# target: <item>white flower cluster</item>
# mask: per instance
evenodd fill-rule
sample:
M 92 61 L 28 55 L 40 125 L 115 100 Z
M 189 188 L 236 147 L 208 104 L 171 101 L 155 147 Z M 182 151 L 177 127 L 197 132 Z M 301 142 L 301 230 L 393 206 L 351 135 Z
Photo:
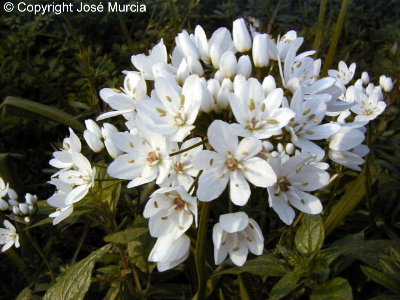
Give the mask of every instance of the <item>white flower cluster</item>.
M 355 63 L 349 67 L 343 62 L 339 62 L 339 70 L 330 70 L 327 77 L 320 77 L 321 60 L 312 58 L 315 51 L 298 52 L 304 40 L 293 31 L 275 39 L 252 28 L 248 29 L 243 19 L 234 20 L 232 33 L 226 28 L 218 28 L 209 39 L 201 26 L 197 26 L 193 34 L 183 31 L 175 38 L 176 45 L 170 56 L 162 40 L 148 54 L 132 55 L 132 62 L 137 71 L 125 71 L 126 76 L 122 89 L 102 89 L 99 94 L 112 110 L 101 114 L 96 121 L 121 115 L 126 121 L 126 129 L 120 133 L 112 124 L 104 123 L 102 130 L 93 120 L 87 120 L 84 136 L 90 148 L 97 153 L 105 146 L 114 161 L 108 166 L 108 173 L 113 177 L 129 181 L 128 188 L 136 187 L 153 181 L 160 187 L 149 198 L 143 216 L 149 219 L 150 234 L 158 239 L 148 260 L 156 262 L 160 271 L 172 268 L 186 259 L 189 253 L 190 239 L 185 233 L 192 225 L 197 226 L 197 201 L 212 201 L 219 198 L 229 186 L 229 197 L 233 204 L 240 207 L 257 200 L 251 199 L 252 189 L 266 188 L 265 198 L 256 201 L 267 201 L 284 223 L 291 225 L 295 216 L 294 208 L 308 214 L 320 214 L 323 208 L 320 200 L 312 193 L 326 186 L 330 182 L 329 161 L 358 171 L 369 148 L 362 144 L 365 138 L 365 125 L 385 110 L 384 96 L 393 86 L 390 78 L 381 77 L 379 87 L 369 83 L 369 75 L 364 72 L 361 78 L 351 85 L 355 72 Z M 264 239 L 258 224 L 243 212 L 222 214 L 213 229 L 215 264 L 221 264 L 229 254 L 233 264 L 244 265 L 249 251 L 259 256 L 263 251 Z M 94 172 L 87 161 L 78 164 L 74 153 L 79 152 L 71 132 L 68 147 L 54 154 L 53 166 L 64 169 L 51 181 L 60 191 L 48 202 L 62 210 L 72 209 L 71 205 L 82 198 L 91 184 Z M 57 221 L 66 217 L 66 213 L 59 214 Z M 75 166 L 73 171 L 65 170 Z
M 26 223 L 26 224 L 31 222 L 31 216 L 36 212 L 36 207 L 37 197 L 29 193 L 25 194 L 25 203 L 19 202 L 18 200 L 18 196 L 14 189 L 10 188 L 8 183 L 6 184 L 0 176 L 0 211 L 10 211 L 12 215 L 7 215 L 9 218 L 19 222 Z M 19 236 L 16 231 L 16 229 L 8 220 L 4 220 L 3 225 L 4 223 L 5 228 L 0 228 L 0 244 L 4 244 L 2 251 L 3 252 L 9 249 L 13 244 L 17 249 L 19 246 Z M 7 195 L 8 199 L 5 198 Z
M 73 211 L 73 205 L 84 198 L 87 194 L 89 190 L 94 184 L 95 172 L 95 168 L 92 168 L 90 163 L 86 157 L 81 154 L 81 143 L 77 135 L 70 128 L 70 136 L 64 139 L 63 144 L 63 149 L 53 153 L 54 158 L 50 160 L 50 165 L 61 170 L 53 175 L 49 183 L 55 186 L 57 190 L 47 201 L 49 205 L 56 208 L 55 212 L 49 215 L 49 217 L 54 218 L 53 225 L 57 224 L 69 216 L 70 216 Z

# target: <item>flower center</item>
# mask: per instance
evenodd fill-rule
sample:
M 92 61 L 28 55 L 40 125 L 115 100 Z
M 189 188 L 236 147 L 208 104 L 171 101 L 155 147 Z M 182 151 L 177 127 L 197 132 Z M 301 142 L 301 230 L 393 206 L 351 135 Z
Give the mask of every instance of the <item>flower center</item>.
M 152 164 L 153 163 L 159 160 L 159 157 L 158 157 L 156 152 L 152 151 L 154 152 L 149 152 L 147 156 L 147 161 Z
M 285 176 L 281 176 L 280 178 L 279 176 L 278 183 L 279 191 L 286 192 L 288 191 L 290 186 L 291 186 L 291 183 L 289 182 L 287 177 Z
M 178 113 L 178 114 L 174 116 L 174 121 L 177 126 L 182 126 L 186 124 L 186 117 L 180 113 Z
M 176 163 L 173 167 L 174 170 L 178 173 L 183 173 L 184 169 L 184 165 L 182 163 L 178 162 L 179 163 Z
M 185 200 L 184 202 L 180 197 L 175 197 L 177 198 L 174 198 L 173 202 L 175 206 L 176 211 L 177 210 L 180 210 L 184 208 L 185 204 Z
M 237 160 L 234 158 L 230 158 L 226 160 L 226 166 L 229 170 L 233 171 L 237 169 L 239 164 Z

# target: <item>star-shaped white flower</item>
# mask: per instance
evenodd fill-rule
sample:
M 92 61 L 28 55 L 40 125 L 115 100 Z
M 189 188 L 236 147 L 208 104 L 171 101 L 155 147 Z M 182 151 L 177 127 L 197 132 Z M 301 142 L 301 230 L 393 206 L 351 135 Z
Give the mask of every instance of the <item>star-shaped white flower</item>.
M 186 232 L 194 221 L 197 226 L 197 199 L 189 195 L 182 186 L 176 186 L 178 187 L 161 188 L 154 192 L 151 196 L 145 207 L 143 214 L 145 218 L 149 218 L 149 227 L 151 236 L 156 237 L 160 237 L 168 235 L 172 235 L 174 239 L 178 238 L 185 232 Z
M 3 225 L 4 223 L 5 228 L 0 228 L 0 244 L 4 244 L 1 251 L 4 252 L 14 245 L 17 249 L 20 245 L 19 240 L 19 236 L 16 232 L 16 229 L 8 220 L 4 220 Z
M 238 136 L 234 134 L 229 124 L 219 120 L 215 120 L 208 128 L 208 137 L 209 143 L 215 151 L 204 150 L 195 156 L 192 161 L 193 166 L 200 170 L 205 170 L 199 179 L 199 185 L 197 191 L 198 198 L 202 201 L 210 201 L 220 196 L 225 189 L 229 181 L 230 184 L 230 197 L 233 203 L 241 206 L 246 204 L 251 194 L 250 187 L 247 181 L 259 187 L 267 187 L 273 185 L 276 181 L 276 176 L 272 169 L 266 161 L 256 156 L 261 150 L 262 146 L 261 141 L 254 138 L 244 138 L 239 142 Z
M 214 224 L 213 231 L 214 254 L 215 264 L 220 264 L 224 261 L 228 254 L 234 264 L 241 266 L 246 262 L 247 256 L 249 251 L 256 255 L 261 255 L 264 247 L 264 238 L 260 228 L 254 219 L 248 218 L 247 213 L 241 212 L 225 214 L 219 216 L 219 223 Z
M 291 206 L 295 207 L 301 211 L 308 214 L 319 214 L 322 210 L 322 206 L 320 200 L 316 197 L 308 193 L 308 192 L 320 189 L 328 184 L 330 178 L 329 173 L 308 163 L 311 161 L 311 156 L 307 154 L 298 154 L 290 158 L 284 154 L 274 158 L 269 158 L 268 161 L 276 174 L 278 178 L 276 184 L 268 188 L 269 200 L 269 204 L 279 216 L 284 223 L 290 226 L 295 216 L 295 212 Z
M 141 134 L 132 134 L 127 132 L 121 133 L 114 133 L 111 138 L 115 146 L 125 154 L 119 156 L 108 166 L 108 174 L 113 177 L 121 179 L 130 180 L 128 188 L 134 187 L 146 183 L 150 182 L 156 179 L 156 184 L 161 184 L 168 174 L 171 163 L 169 156 L 169 152 L 171 147 L 164 136 L 152 132 L 146 129 L 142 124 L 138 123 L 138 127 Z
M 151 100 L 141 101 L 137 107 L 139 119 L 151 130 L 160 134 L 169 135 L 171 140 L 179 142 L 183 140 L 190 132 L 194 127 L 193 123 L 196 119 L 201 103 L 202 88 L 197 75 L 190 75 L 185 81 L 183 88 L 180 88 L 175 79 L 171 76 L 161 77 L 156 78 L 154 94 Z
M 287 125 L 291 119 L 296 115 L 290 108 L 281 108 L 283 96 L 283 89 L 273 89 L 266 97 L 260 83 L 255 78 L 251 78 L 246 82 L 241 84 L 242 86 L 235 85 L 235 94 L 231 93 L 229 96 L 230 104 L 235 117 L 239 124 L 232 124 L 233 131 L 239 136 L 250 137 L 254 137 L 260 139 L 268 138 L 280 131 L 280 129 Z M 235 79 L 235 82 L 239 81 Z

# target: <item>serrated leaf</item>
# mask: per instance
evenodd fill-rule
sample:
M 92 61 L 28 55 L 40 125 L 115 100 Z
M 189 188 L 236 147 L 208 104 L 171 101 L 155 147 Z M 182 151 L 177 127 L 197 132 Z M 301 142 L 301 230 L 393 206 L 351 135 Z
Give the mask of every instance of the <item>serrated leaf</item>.
M 91 276 L 95 263 L 104 255 L 111 249 L 111 244 L 108 244 L 93 252 L 87 257 L 79 262 L 73 265 L 66 273 L 62 275 L 60 279 L 48 290 L 42 300 L 79 300 L 83 299 L 90 286 Z
M 288 273 L 281 278 L 274 286 L 271 291 L 269 300 L 276 300 L 281 299 L 288 295 L 296 289 L 300 284 L 300 279 L 303 277 L 304 273 L 300 271 L 293 271 L 289 273 Z
M 291 270 L 289 266 L 281 260 L 277 258 L 271 254 L 265 254 L 254 259 L 248 260 L 244 266 L 240 267 L 236 267 L 223 270 L 214 274 L 216 276 L 226 274 L 240 274 L 245 272 L 248 273 L 261 276 L 282 276 Z
M 337 277 L 318 286 L 318 287 L 314 288 L 312 293 L 310 297 L 310 300 L 353 300 L 352 289 L 350 285 L 347 280 L 343 278 Z
M 29 100 L 8 96 L 1 105 L 7 106 L 5 105 L 16 107 L 23 110 L 29 111 L 48 118 L 60 123 L 62 123 L 70 127 L 75 130 L 79 131 L 83 131 L 85 128 L 82 123 L 81 123 L 73 116 L 65 112 L 50 106 L 49 106 Z
M 390 290 L 392 292 L 398 294 L 400 294 L 400 286 L 399 281 L 396 280 L 393 276 L 389 276 L 375 269 L 368 266 L 361 266 L 361 269 L 366 276 L 368 276 L 369 279 L 374 281 Z
M 302 217 L 301 225 L 296 233 L 295 240 L 295 244 L 298 251 L 304 254 L 308 254 L 320 250 L 323 244 L 324 238 L 324 229 L 322 219 L 320 215 L 307 215 L 307 214 Z

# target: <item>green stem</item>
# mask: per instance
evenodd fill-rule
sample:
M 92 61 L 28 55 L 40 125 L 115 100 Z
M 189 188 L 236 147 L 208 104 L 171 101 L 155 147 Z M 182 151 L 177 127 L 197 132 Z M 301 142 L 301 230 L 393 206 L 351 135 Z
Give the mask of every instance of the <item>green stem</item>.
M 209 215 L 211 202 L 203 202 L 201 211 L 200 222 L 198 232 L 195 257 L 196 267 L 198 279 L 198 290 L 195 299 L 200 300 L 205 299 L 205 295 L 206 283 L 207 282 L 205 274 L 205 247 L 207 234 Z
M 207 143 L 208 141 L 207 137 L 206 139 L 191 146 L 176 152 L 174 152 L 169 155 L 170 157 L 180 154 L 197 147 L 201 145 L 203 145 Z
M 335 27 L 334 32 L 329 49 L 327 56 L 322 73 L 323 76 L 325 76 L 333 61 L 333 60 L 336 50 L 340 36 L 344 22 L 348 7 L 350 0 L 343 0 L 341 6 L 337 22 Z
M 322 36 L 324 19 L 326 8 L 328 0 L 321 0 L 320 8 L 319 11 L 319 15 L 317 25 L 317 30 L 313 46 L 313 49 L 317 51 L 318 52 L 320 47 Z
M 31 236 L 29 229 L 26 229 L 26 234 L 33 246 L 37 251 L 41 258 L 42 258 L 48 269 L 53 283 L 55 282 L 55 279 L 53 271 L 46 257 L 40 247 L 36 240 Z

